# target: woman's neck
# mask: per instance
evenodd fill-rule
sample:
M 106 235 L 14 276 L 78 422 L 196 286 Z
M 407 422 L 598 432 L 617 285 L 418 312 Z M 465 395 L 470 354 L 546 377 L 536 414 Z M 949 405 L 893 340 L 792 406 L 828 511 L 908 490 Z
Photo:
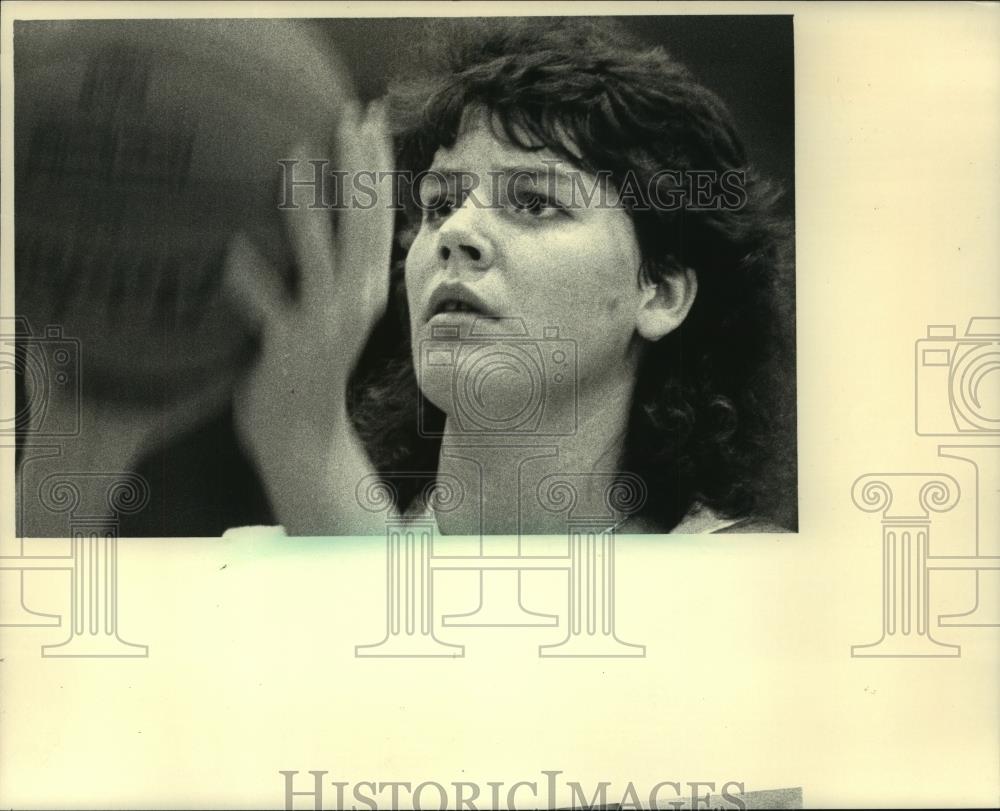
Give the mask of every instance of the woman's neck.
M 578 396 L 575 403 L 562 403 L 558 413 L 546 413 L 538 431 L 477 432 L 465 430 L 458 420 L 448 417 L 442 442 L 437 477 L 442 487 L 459 488 L 462 495 L 454 509 L 436 514 L 439 526 L 445 534 L 486 535 L 564 534 L 570 522 L 591 523 L 596 530 L 617 524 L 624 515 L 608 505 L 607 493 L 617 478 L 631 402 L 630 391 L 617 386 L 618 391 L 590 391 L 590 396 Z

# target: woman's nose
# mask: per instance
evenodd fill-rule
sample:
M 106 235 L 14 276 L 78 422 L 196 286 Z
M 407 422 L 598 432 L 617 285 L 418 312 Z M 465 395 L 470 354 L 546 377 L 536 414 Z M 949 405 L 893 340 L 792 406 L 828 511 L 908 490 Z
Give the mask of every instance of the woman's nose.
M 467 201 L 451 215 L 438 231 L 438 253 L 441 263 L 459 268 L 466 267 L 477 270 L 486 270 L 493 264 L 494 250 L 490 239 L 483 229 L 482 217 L 486 212 L 476 210 L 471 201 Z

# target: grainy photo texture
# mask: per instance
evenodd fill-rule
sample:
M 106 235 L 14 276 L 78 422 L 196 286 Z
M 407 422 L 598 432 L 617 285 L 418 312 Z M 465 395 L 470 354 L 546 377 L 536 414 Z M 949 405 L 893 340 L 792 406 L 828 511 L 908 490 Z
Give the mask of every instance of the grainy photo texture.
M 211 536 L 261 523 L 294 535 L 385 535 L 386 522 L 429 522 L 439 533 L 467 535 L 562 535 L 577 522 L 611 533 L 785 532 L 797 530 L 792 17 L 686 17 L 429 19 L 25 21 L 15 23 L 15 154 L 16 318 L 4 320 L 5 358 L 19 377 L 16 422 L 19 527 L 23 537 L 64 535 L 51 495 L 53 474 L 78 474 L 76 498 L 92 500 L 123 536 Z M 128 509 L 87 489 L 104 473 L 141 481 L 142 508 Z

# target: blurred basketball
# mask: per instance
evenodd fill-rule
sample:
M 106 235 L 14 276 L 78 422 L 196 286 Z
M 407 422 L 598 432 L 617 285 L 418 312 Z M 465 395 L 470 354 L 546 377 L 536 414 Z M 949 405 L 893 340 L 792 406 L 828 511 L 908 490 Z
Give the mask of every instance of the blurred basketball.
M 121 401 L 160 402 L 180 397 L 251 361 L 253 341 L 249 325 L 224 297 L 221 288 L 225 249 L 236 230 L 246 230 L 280 268 L 292 268 L 278 210 L 281 161 L 298 141 L 318 142 L 329 150 L 338 112 L 354 94 L 343 67 L 307 22 L 275 20 L 18 21 L 15 30 L 15 166 L 16 312 L 28 318 L 36 333 L 51 323 L 81 342 L 81 381 L 83 392 Z

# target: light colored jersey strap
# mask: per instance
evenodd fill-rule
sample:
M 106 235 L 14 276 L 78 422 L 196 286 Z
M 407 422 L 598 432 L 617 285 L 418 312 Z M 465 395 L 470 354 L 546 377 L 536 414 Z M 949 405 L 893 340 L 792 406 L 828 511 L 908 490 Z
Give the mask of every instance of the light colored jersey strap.
M 242 541 L 264 540 L 279 537 L 287 537 L 287 533 L 282 525 L 251 525 L 232 528 L 228 529 L 223 533 L 222 538 L 231 538 Z
M 670 534 L 708 534 L 723 531 L 739 522 L 740 519 L 724 518 L 710 508 L 699 505 L 695 505 L 676 526 L 672 529 Z
M 703 534 L 735 532 L 788 532 L 785 528 L 759 519 L 749 518 L 725 518 L 709 508 L 696 505 L 669 534 Z M 233 528 L 227 530 L 222 537 L 243 540 L 265 539 L 288 536 L 282 525 L 259 525 Z M 434 513 L 428 509 L 414 516 L 414 519 L 435 519 Z

